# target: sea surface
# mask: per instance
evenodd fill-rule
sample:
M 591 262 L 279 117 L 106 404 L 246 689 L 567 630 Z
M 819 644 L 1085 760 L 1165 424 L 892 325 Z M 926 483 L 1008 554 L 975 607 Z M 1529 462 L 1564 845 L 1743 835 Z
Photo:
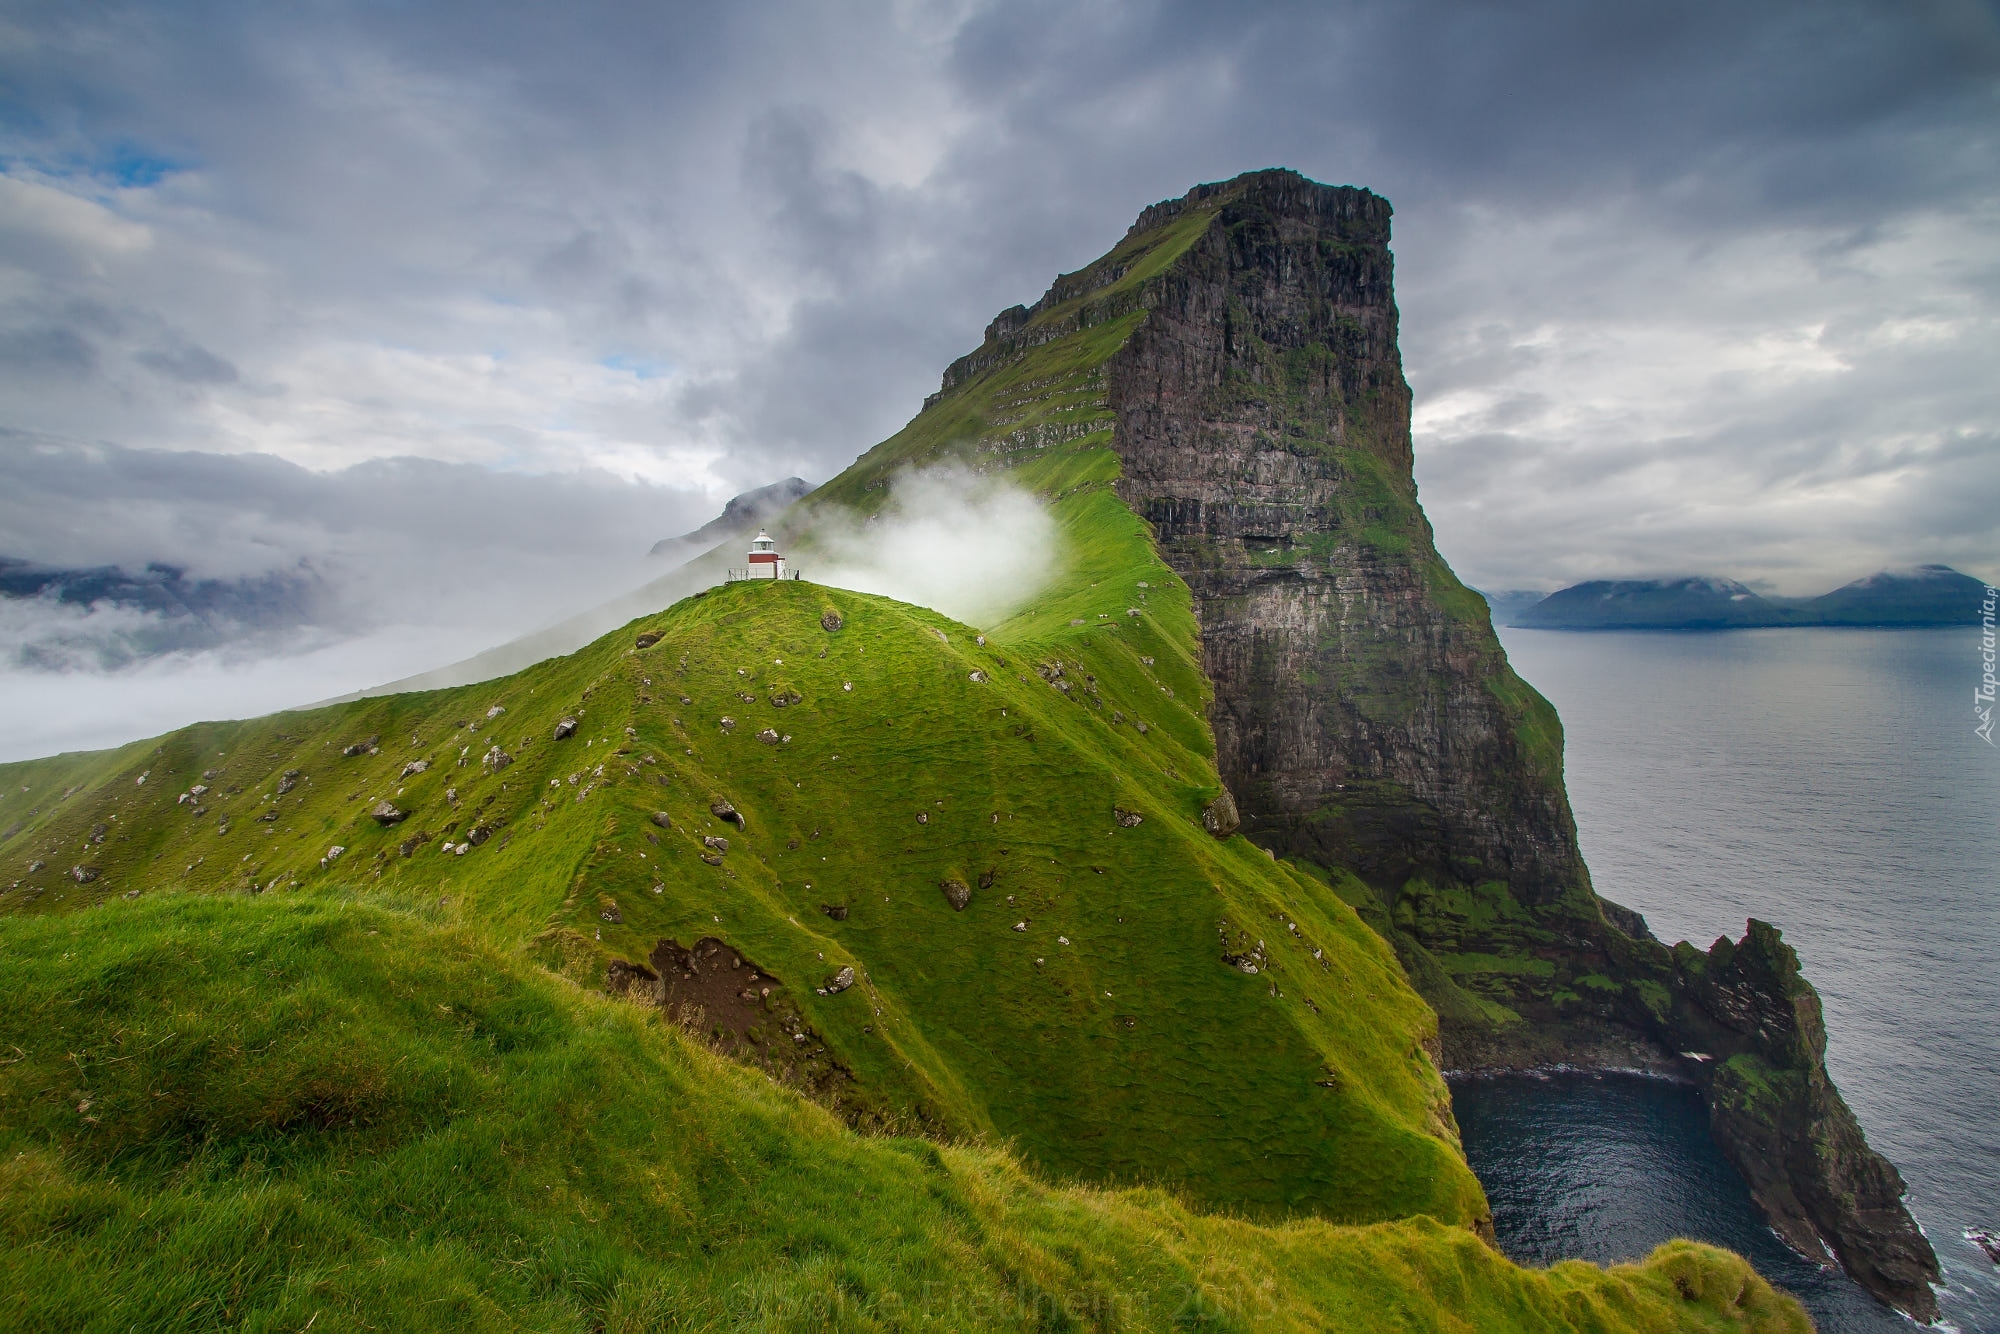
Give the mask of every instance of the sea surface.
M 1642 912 L 1666 942 L 1740 936 L 1750 916 L 1779 925 L 1823 999 L 1829 1035 L 1828 1067 L 1874 1146 L 1897 1165 L 1910 1186 L 1908 1204 L 1945 1265 L 1944 1322 L 1970 1334 L 2000 1334 L 2000 1271 L 1962 1235 L 1970 1227 L 2000 1230 L 2000 796 L 2000 752 L 1973 734 L 1978 630 L 1781 629 L 1720 632 L 1563 632 L 1502 629 L 1514 667 L 1557 706 L 1566 729 L 1567 784 L 1597 891 Z M 1568 1075 L 1461 1080 L 1453 1092 L 1468 1156 L 1489 1190 L 1501 1246 L 1521 1261 L 1636 1259 L 1668 1236 L 1687 1235 L 1732 1247 L 1804 1302 L 1823 1331 L 1909 1328 L 1847 1280 L 1794 1257 L 1762 1223 L 1741 1179 L 1714 1148 L 1699 1103 L 1687 1089 L 1641 1077 Z

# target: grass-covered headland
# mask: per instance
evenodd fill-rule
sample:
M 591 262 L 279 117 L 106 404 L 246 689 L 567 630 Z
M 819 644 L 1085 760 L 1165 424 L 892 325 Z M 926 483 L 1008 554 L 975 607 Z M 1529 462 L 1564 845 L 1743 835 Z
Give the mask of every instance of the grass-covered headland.
M 913 605 L 799 582 L 730 585 L 681 601 L 579 651 L 494 682 L 187 729 L 117 750 L 0 767 L 0 1327 L 26 1329 L 1805 1329 L 1805 1316 L 1733 1255 L 1676 1242 L 1636 1266 L 1523 1271 L 1498 1254 L 1437 1067 L 1438 1018 L 1351 903 L 1372 901 L 1358 880 L 1302 870 L 1202 824 L 1221 791 L 1191 593 L 1120 498 L 1102 366 L 1140 321 L 1132 295 L 1201 231 L 1198 210 L 1114 250 L 1111 276 L 1044 314 L 1067 324 L 996 365 L 961 363 L 944 398 L 802 505 L 789 536 L 808 553 L 815 514 L 876 512 L 895 470 L 945 461 L 1007 477 L 1045 502 L 1062 536 L 1058 575 L 1006 623 L 977 629 Z

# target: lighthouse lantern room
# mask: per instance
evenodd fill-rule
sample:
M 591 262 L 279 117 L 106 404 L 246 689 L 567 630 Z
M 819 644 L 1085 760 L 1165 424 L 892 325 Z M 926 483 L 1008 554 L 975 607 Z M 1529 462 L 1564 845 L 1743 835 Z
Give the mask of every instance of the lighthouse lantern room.
M 781 579 L 785 577 L 785 564 L 783 556 L 777 552 L 774 541 L 765 530 L 760 529 L 756 537 L 752 542 L 748 556 L 748 577 L 752 579 Z

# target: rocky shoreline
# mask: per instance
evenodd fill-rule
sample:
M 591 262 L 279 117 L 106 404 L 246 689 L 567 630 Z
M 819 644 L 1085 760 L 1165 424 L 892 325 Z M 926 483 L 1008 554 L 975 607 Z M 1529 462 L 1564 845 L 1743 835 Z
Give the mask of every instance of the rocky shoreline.
M 1675 993 L 1683 1002 L 1663 1037 L 1675 1035 L 1709 1047 L 1671 1052 L 1639 1032 L 1594 1034 L 1551 1060 L 1550 1049 L 1564 1045 L 1559 1035 L 1544 1033 L 1512 1053 L 1488 1044 L 1493 1061 L 1457 1064 L 1444 1073 L 1452 1081 L 1507 1075 L 1623 1073 L 1692 1087 L 1701 1092 L 1716 1145 L 1742 1176 L 1773 1230 L 1791 1250 L 1814 1264 L 1842 1268 L 1875 1297 L 1921 1322 L 1937 1319 L 1935 1253 L 1902 1204 L 1905 1187 L 1893 1164 L 1869 1147 L 1858 1122 L 1826 1073 L 1819 997 L 1798 971 L 1796 956 L 1774 927 L 1752 920 L 1742 941 L 1721 940 L 1704 956 L 1683 945 L 1675 949 Z

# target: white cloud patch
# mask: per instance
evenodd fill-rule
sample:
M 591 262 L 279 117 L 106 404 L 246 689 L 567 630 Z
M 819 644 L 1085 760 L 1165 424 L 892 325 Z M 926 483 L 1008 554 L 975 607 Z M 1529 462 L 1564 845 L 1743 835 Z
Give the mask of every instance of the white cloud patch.
M 958 467 L 943 467 L 897 475 L 890 499 L 879 514 L 860 524 L 843 522 L 838 512 L 817 517 L 809 548 L 813 581 L 890 597 L 937 610 L 967 624 L 984 627 L 999 623 L 1026 604 L 1051 578 L 1061 559 L 1061 537 L 1053 520 L 1034 495 L 1005 481 L 980 477 Z

